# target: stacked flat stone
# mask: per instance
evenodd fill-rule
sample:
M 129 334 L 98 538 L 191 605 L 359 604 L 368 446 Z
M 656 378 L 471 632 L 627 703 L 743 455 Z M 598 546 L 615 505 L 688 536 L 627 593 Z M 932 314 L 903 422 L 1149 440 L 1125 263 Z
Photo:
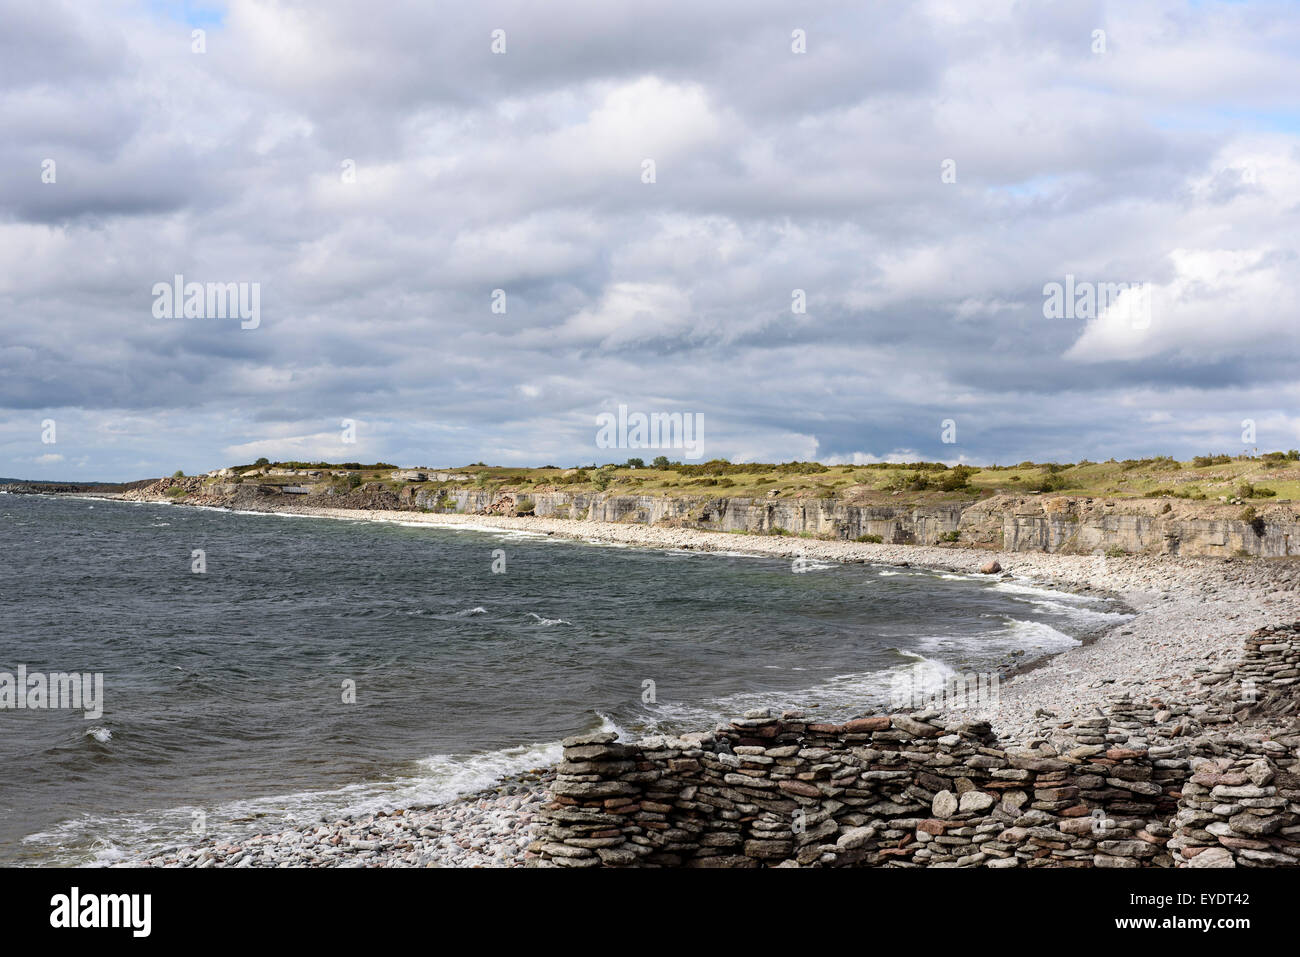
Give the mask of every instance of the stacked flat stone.
M 1271 692 L 1288 693 L 1300 680 L 1300 622 L 1262 627 L 1246 639 L 1242 658 L 1236 662 L 1219 664 L 1198 679 L 1205 686 L 1225 685 L 1223 700 L 1248 701 L 1252 695 L 1261 696 Z
M 1007 751 L 999 747 L 987 722 L 942 722 L 937 712 L 874 716 L 835 725 L 807 722 L 797 713 L 751 712 L 710 734 L 683 739 L 654 738 L 624 747 L 606 733 L 568 739 L 552 792 L 556 801 L 539 814 L 541 837 L 531 848 L 539 863 L 567 866 L 623 865 L 721 867 L 794 866 L 997 867 L 1020 866 L 1136 866 L 1136 862 L 1172 863 L 1162 849 L 1169 832 L 1153 814 L 1174 804 L 1139 751 L 1085 744 L 1061 756 L 1045 743 L 1033 750 Z
M 1169 845 L 1190 867 L 1223 867 L 1300 866 L 1300 777 L 1293 771 L 1285 771 L 1267 754 L 1197 759 L 1194 773 L 1184 787 L 1183 797 L 1174 820 L 1177 830 Z
M 635 770 L 634 748 L 616 742 L 617 735 L 605 731 L 567 738 L 563 741 L 564 759 L 557 767 L 555 780 L 551 788 L 552 802 L 540 816 L 544 821 L 544 838 L 531 846 L 530 851 L 562 866 L 578 867 L 627 865 L 636 861 L 636 850 L 625 846 L 624 819 L 630 808 L 640 811 L 640 805 L 630 796 L 640 794 L 640 787 L 619 779 Z

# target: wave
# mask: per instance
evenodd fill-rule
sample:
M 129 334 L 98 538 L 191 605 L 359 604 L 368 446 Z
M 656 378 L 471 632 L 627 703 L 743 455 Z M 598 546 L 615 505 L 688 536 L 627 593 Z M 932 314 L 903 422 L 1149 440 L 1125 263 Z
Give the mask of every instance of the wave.
M 396 809 L 443 804 L 491 787 L 501 780 L 558 763 L 564 754 L 560 740 L 508 747 L 485 752 L 431 755 L 415 762 L 416 772 L 388 780 L 356 783 L 337 788 L 231 801 L 210 809 L 188 805 L 136 815 L 84 815 L 23 838 L 22 845 L 41 854 L 40 864 L 95 866 L 152 856 L 169 847 L 188 846 L 194 841 L 193 824 L 202 817 L 211 832 L 233 840 L 256 833 L 266 834 L 303 824 Z M 627 732 L 606 715 L 597 713 L 598 722 L 592 730 L 614 732 L 627 739 Z
M 1016 650 L 1054 652 L 1083 644 L 1080 640 L 1044 622 L 1032 619 L 1020 619 L 1004 614 L 989 615 L 1001 619 L 1004 624 L 998 630 L 962 635 L 934 635 L 916 639 L 918 646 L 927 653 L 953 655 L 964 652 L 976 652 L 987 655 Z
M 1082 623 L 1093 624 L 1114 624 L 1132 619 L 1135 614 L 1116 611 L 1107 611 L 1045 598 L 1035 598 L 1011 596 L 1015 600 L 1046 609 L 1048 613 L 1062 615 Z
M 539 622 L 542 626 L 549 626 L 558 624 L 571 625 L 572 622 L 559 618 L 547 618 L 532 612 L 527 613 Z
M 1014 595 L 1021 594 L 1052 598 L 1059 601 L 1087 603 L 1100 603 L 1108 601 L 1105 597 L 1078 594 L 1040 585 L 1032 585 L 1021 582 L 999 581 L 991 586 L 994 590 Z
M 792 564 L 796 562 L 799 564 L 794 565 L 794 570 L 799 573 L 821 571 L 842 568 L 842 563 L 836 562 L 829 562 L 821 560 L 808 558 L 800 556 L 793 560 Z
M 1058 651 L 1081 645 L 1082 641 L 1067 634 L 1041 621 L 1017 619 L 1006 617 L 1007 625 L 1003 633 L 1019 647 L 1028 650 Z
M 768 708 L 775 713 L 787 709 L 803 710 L 808 717 L 839 720 L 879 708 L 886 708 L 905 692 L 910 701 L 915 694 L 929 695 L 941 691 L 957 670 L 947 663 L 921 654 L 895 650 L 904 662 L 874 671 L 840 674 L 800 689 L 784 691 L 770 690 L 738 693 L 717 697 L 698 705 L 675 701 L 658 702 L 644 706 L 645 734 L 678 733 L 703 730 L 718 722 L 726 722 L 752 709 Z

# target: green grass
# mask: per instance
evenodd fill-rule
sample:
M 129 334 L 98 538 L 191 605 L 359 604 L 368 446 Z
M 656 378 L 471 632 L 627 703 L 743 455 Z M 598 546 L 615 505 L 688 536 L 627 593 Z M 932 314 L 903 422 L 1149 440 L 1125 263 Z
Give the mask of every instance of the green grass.
M 637 468 L 605 463 L 586 463 L 578 469 L 471 466 L 447 469 L 468 476 L 463 482 L 417 483 L 421 488 L 447 490 L 474 488 L 493 491 L 526 491 L 530 497 L 551 490 L 573 493 L 640 494 L 698 498 L 743 498 L 775 503 L 802 499 L 835 498 L 855 505 L 964 502 L 997 494 L 1119 498 L 1171 498 L 1216 501 L 1220 498 L 1248 497 L 1258 501 L 1300 500 L 1300 460 L 1274 457 L 1205 457 L 1206 466 L 1159 457 L 1139 460 L 1067 463 L 1022 463 L 1006 466 L 948 468 L 940 463 L 922 463 L 825 466 L 817 463 L 746 464 L 721 461 Z M 392 481 L 389 468 L 364 467 L 338 484 L 381 482 L 393 489 L 405 484 Z M 1238 495 L 1243 486 L 1251 495 Z

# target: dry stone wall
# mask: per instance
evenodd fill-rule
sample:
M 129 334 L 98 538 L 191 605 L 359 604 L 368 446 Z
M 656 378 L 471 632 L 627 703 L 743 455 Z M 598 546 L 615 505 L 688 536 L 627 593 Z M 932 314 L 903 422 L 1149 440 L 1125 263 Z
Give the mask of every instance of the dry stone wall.
M 864 717 L 841 724 L 817 723 L 796 712 L 751 712 L 710 732 L 621 743 L 609 732 L 568 738 L 531 855 L 539 865 L 574 867 L 623 866 L 752 867 L 768 866 L 1015 867 L 1161 867 L 1300 866 L 1300 729 L 1295 722 L 1295 679 L 1300 676 L 1299 624 L 1257 631 L 1247 643 L 1245 658 L 1232 672 L 1205 674 L 1203 692 L 1181 701 L 1144 701 L 1120 695 L 1095 716 L 1062 724 L 1014 746 L 1000 742 L 987 722 L 953 720 L 934 710 Z

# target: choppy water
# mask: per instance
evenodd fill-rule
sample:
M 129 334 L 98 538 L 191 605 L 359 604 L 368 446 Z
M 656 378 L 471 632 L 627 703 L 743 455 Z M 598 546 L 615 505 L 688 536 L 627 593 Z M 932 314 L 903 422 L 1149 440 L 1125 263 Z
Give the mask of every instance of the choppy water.
M 1120 616 L 1104 603 L 1014 583 L 910 569 L 816 563 L 798 575 L 787 560 L 595 546 L 506 531 L 456 530 L 65 498 L 0 495 L 0 672 L 103 672 L 105 713 L 95 720 L 68 710 L 0 710 L 0 864 L 106 861 L 185 840 L 198 811 L 211 832 L 233 835 L 326 814 L 441 801 L 558 758 L 561 737 L 601 725 L 634 733 L 707 729 L 719 718 L 758 706 L 813 708 L 829 718 L 844 718 L 884 703 L 899 673 L 920 663 L 929 675 L 1000 669 L 1014 650 L 1033 656 L 1059 650 Z M 191 572 L 193 549 L 205 551 L 207 574 Z M 347 681 L 356 682 L 356 703 L 342 702 Z

